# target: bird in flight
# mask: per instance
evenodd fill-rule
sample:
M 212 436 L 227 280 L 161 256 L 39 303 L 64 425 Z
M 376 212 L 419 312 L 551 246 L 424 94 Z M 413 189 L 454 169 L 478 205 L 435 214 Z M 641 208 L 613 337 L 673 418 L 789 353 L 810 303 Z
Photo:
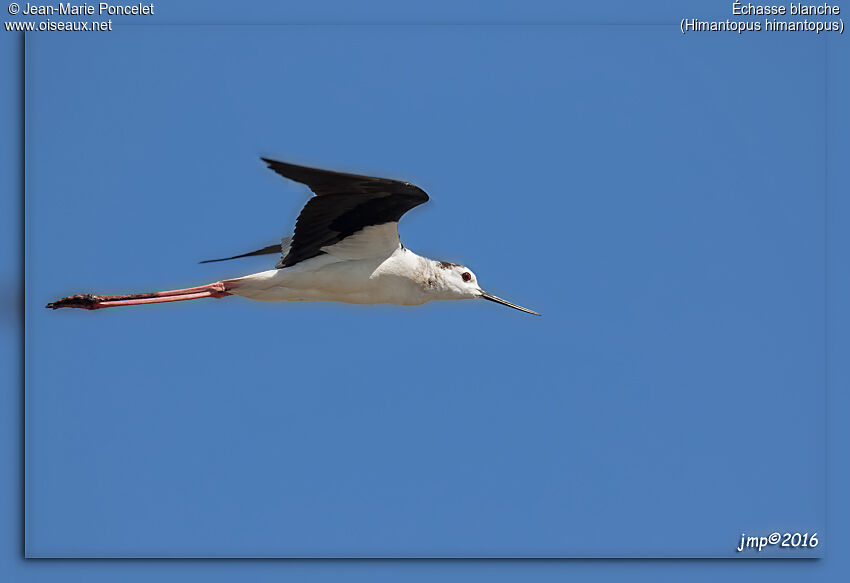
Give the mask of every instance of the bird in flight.
M 235 295 L 262 301 L 334 301 L 358 304 L 375 304 L 420 305 L 432 300 L 484 299 L 539 316 L 537 312 L 517 305 L 484 291 L 469 268 L 449 262 L 432 260 L 413 253 L 401 243 L 397 228 L 399 219 L 409 210 L 429 200 L 428 195 L 415 185 L 402 181 L 321 170 L 262 158 L 269 168 L 284 177 L 307 186 L 316 195 L 307 202 L 297 219 L 293 235 L 276 244 L 248 253 L 204 262 L 221 261 L 266 254 L 281 254 L 275 269 L 197 287 L 148 293 L 117 295 L 76 294 L 47 304 L 47 308 L 78 308 L 92 310 L 104 308 L 208 298 L 219 298 Z

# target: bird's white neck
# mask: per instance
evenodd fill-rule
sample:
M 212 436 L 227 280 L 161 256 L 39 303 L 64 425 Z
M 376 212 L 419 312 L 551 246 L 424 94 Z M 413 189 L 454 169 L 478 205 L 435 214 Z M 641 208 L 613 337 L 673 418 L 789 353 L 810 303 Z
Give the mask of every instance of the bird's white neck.
M 466 297 L 474 297 L 470 289 L 462 283 L 461 274 L 467 268 L 450 262 L 436 260 L 421 256 L 407 249 L 402 247 L 396 253 L 392 259 L 386 263 L 391 266 L 392 272 L 402 277 L 409 279 L 418 293 L 422 295 L 425 301 L 437 299 L 458 299 Z

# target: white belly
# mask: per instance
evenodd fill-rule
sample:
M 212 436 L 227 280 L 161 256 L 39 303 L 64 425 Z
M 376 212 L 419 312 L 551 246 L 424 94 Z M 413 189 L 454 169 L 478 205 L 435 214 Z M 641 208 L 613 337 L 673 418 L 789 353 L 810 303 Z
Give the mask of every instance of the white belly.
M 330 255 L 321 255 L 288 268 L 271 270 L 227 281 L 228 291 L 233 294 L 260 301 L 334 301 L 359 304 L 389 303 L 403 305 L 416 305 L 424 303 L 430 299 L 414 276 L 416 271 L 411 268 L 419 257 L 403 249 L 389 257 L 352 260 L 343 260 Z

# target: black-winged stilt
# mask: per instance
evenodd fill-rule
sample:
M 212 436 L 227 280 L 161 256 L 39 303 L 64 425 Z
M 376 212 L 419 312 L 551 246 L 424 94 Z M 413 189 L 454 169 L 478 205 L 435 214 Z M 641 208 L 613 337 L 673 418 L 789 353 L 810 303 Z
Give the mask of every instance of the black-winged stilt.
M 92 309 L 236 295 L 261 301 L 297 301 L 302 300 L 335 301 L 359 304 L 379 304 L 418 305 L 433 300 L 486 299 L 535 315 L 541 314 L 502 299 L 481 289 L 473 272 L 462 265 L 428 259 L 409 251 L 400 242 L 397 226 L 402 215 L 412 208 L 429 200 L 428 194 L 414 185 L 406 182 L 309 168 L 262 158 L 272 170 L 285 177 L 308 186 L 316 195 L 307 202 L 297 220 L 293 236 L 284 238 L 282 242 L 256 251 L 214 261 L 219 261 L 264 254 L 281 253 L 281 258 L 275 269 L 203 286 L 150 293 L 119 295 L 78 294 L 48 303 L 47 308 L 57 309 L 62 307 Z

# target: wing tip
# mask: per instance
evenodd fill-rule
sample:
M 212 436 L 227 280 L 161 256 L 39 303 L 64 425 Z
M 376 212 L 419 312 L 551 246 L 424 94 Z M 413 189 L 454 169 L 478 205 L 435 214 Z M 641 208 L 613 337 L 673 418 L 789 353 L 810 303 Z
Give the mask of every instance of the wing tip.
M 283 164 L 281 162 L 262 156 L 261 155 L 260 160 L 266 164 L 268 168 L 273 169 L 275 165 Z
M 271 254 L 280 254 L 283 246 L 283 241 L 280 243 L 276 243 L 254 251 L 233 256 L 199 261 L 199 264 L 203 264 L 230 260 L 262 255 Z

